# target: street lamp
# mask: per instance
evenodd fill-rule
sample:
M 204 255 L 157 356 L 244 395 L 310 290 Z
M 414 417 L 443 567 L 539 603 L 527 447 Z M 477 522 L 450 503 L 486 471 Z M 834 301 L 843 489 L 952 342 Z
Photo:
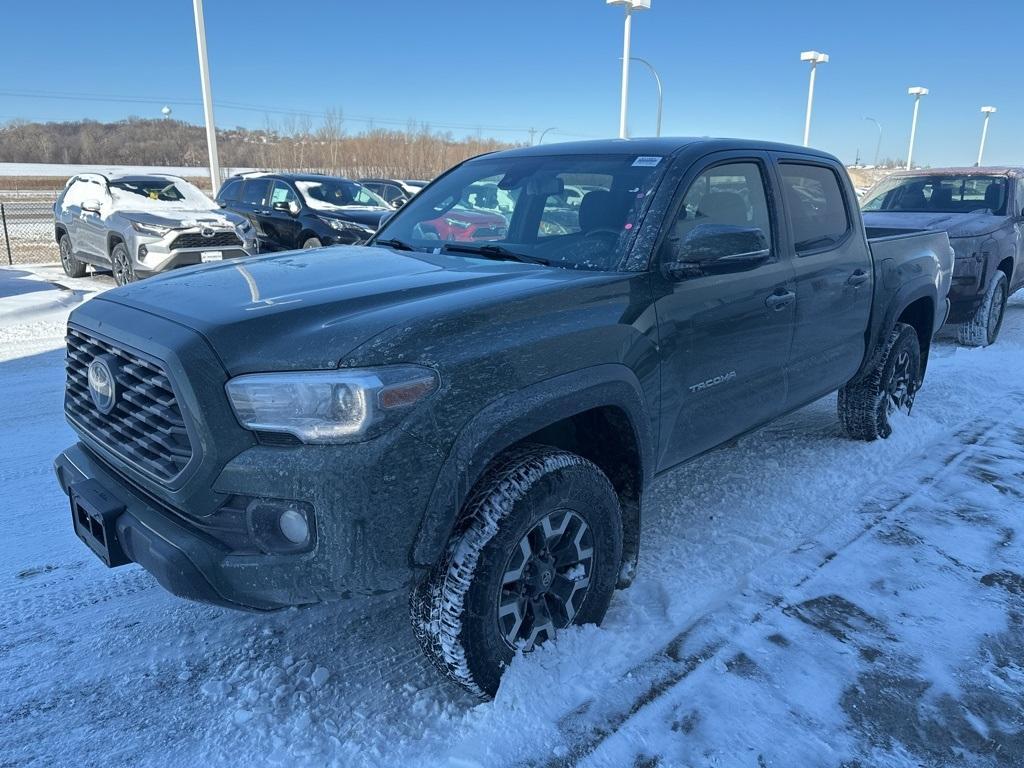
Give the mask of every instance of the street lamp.
M 655 80 L 658 94 L 658 102 L 656 126 L 656 136 L 661 137 L 663 107 L 663 91 L 662 82 L 657 72 L 651 63 L 645 59 L 640 57 L 631 57 L 633 61 L 639 62 L 648 68 Z
M 619 138 L 627 138 L 627 117 L 630 55 L 631 23 L 633 11 L 650 10 L 651 0 L 606 0 L 606 5 L 619 5 L 625 8 L 624 36 L 622 62 L 622 78 L 621 89 Z
M 919 109 L 920 98 L 929 93 L 929 89 L 922 87 L 910 87 L 907 94 L 915 96 L 912 124 L 906 167 L 906 170 L 910 170 L 912 166 L 912 159 L 915 140 Z
M 816 68 L 819 63 L 827 63 L 830 55 L 813 50 L 811 51 L 805 51 L 800 54 L 800 61 L 811 61 L 811 66 L 808 97 L 803 142 L 803 146 L 809 146 L 809 137 L 813 100 L 816 72 Z
M 203 11 L 203 0 L 193 0 L 197 42 L 203 100 L 205 123 L 209 157 L 212 193 L 216 196 L 219 186 L 220 178 L 215 125 L 206 42 L 205 25 Z
M 876 126 L 878 130 L 878 139 L 876 145 L 876 150 L 874 160 L 874 164 L 877 168 L 879 162 L 880 148 L 882 139 L 883 129 L 879 121 L 872 117 L 865 117 L 864 120 L 873 122 Z
M 545 137 L 550 131 L 557 130 L 557 127 L 550 127 L 545 129 L 541 132 L 540 136 L 537 142 L 537 146 L 538 145 L 542 144 Z
M 982 163 L 983 154 L 985 146 L 990 116 L 998 110 L 992 106 L 981 106 L 981 112 L 984 113 L 984 119 L 980 145 L 976 165 L 980 167 Z

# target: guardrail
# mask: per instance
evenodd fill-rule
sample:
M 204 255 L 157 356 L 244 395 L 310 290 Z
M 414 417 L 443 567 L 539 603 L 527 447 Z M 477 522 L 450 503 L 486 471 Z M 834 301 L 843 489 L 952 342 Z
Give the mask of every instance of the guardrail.
M 8 265 L 51 263 L 59 262 L 59 249 L 54 236 L 54 224 L 52 203 L 38 200 L 32 201 L 0 201 L 0 259 L 5 259 Z

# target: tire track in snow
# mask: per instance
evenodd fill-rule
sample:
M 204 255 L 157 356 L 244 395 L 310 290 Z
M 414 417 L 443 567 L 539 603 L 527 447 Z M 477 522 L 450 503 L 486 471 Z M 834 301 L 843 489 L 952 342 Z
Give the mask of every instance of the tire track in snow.
M 631 668 L 614 690 L 603 690 L 601 699 L 591 698 L 561 718 L 557 726 L 569 747 L 568 751 L 539 764 L 535 758 L 520 764 L 525 766 L 541 764 L 548 768 L 565 768 L 578 765 L 596 751 L 601 745 L 707 662 L 713 661 L 735 633 L 722 633 L 713 627 L 718 611 L 713 609 L 698 617 L 654 654 Z M 908 477 L 904 475 L 896 487 L 887 486 L 860 505 L 860 513 L 868 519 L 837 546 L 826 551 L 788 589 L 798 589 L 835 558 L 838 553 L 874 530 L 883 522 L 916 502 L 943 477 L 976 452 L 976 446 L 994 433 L 1010 427 L 991 418 L 980 421 L 973 418 L 954 431 L 951 448 L 938 460 L 938 471 L 910 477 L 911 490 L 906 490 Z M 780 595 L 762 595 L 730 624 L 736 627 L 761 624 L 769 611 L 784 610 L 785 601 Z M 789 555 L 800 555 L 821 547 L 803 544 L 790 551 Z M 1024 393 L 1014 392 L 1006 397 L 1017 406 L 1024 405 Z M 926 467 L 935 468 L 936 462 L 927 460 Z

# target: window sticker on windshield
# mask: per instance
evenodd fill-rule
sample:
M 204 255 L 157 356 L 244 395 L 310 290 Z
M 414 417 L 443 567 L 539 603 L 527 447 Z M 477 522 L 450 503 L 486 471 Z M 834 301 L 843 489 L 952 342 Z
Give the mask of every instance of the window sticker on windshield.
M 654 167 L 658 165 L 663 158 L 659 156 L 638 156 L 631 165 L 635 167 Z

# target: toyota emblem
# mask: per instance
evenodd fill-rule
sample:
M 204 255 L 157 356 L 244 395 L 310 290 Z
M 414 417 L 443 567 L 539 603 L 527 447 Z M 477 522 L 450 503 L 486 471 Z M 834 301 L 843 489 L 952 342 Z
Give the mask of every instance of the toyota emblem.
M 94 359 L 88 366 L 87 379 L 89 394 L 98 411 L 104 414 L 109 414 L 115 407 L 117 400 L 117 383 L 114 371 L 115 362 L 108 356 L 102 356 Z
M 216 234 L 215 230 L 209 227 L 204 227 L 200 233 L 202 237 L 207 238 L 213 238 Z

